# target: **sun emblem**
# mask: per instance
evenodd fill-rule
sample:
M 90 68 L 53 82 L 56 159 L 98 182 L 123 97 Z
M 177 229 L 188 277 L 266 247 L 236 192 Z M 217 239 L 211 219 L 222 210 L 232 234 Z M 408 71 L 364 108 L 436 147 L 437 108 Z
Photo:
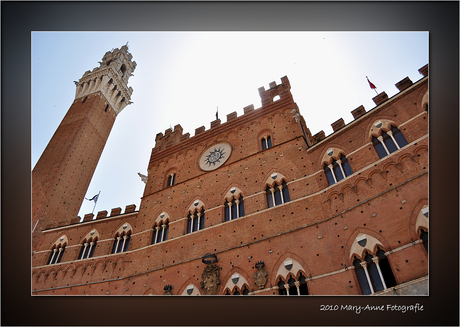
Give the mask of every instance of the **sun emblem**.
M 230 158 L 232 151 L 232 147 L 230 143 L 224 142 L 219 142 L 221 143 L 214 144 L 206 148 L 201 154 L 198 161 L 198 164 L 201 170 L 206 171 L 211 171 L 217 169 L 223 165 L 224 165 L 226 161 Z
M 219 147 L 219 149 L 214 148 L 214 150 L 213 151 L 209 151 L 209 155 L 206 156 L 205 164 L 207 164 L 210 168 L 211 164 L 215 167 L 216 163 L 220 163 L 220 160 L 225 158 L 224 155 L 225 154 L 224 150 Z

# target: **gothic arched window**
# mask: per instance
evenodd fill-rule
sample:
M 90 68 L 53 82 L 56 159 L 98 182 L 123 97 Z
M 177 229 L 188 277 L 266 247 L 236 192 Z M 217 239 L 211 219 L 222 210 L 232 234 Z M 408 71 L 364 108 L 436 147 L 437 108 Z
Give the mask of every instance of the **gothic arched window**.
M 363 295 L 368 295 L 385 290 L 390 287 L 396 286 L 396 282 L 387 258 L 384 251 L 378 248 L 377 255 L 374 256 L 366 251 L 366 254 L 364 258 L 364 262 L 355 257 L 353 264 L 355 267 L 355 272 L 359 282 L 361 289 Z
M 112 250 L 112 254 L 117 253 L 125 252 L 128 251 L 131 235 L 131 231 L 123 231 L 115 236 L 114 242 Z
M 65 251 L 65 243 L 63 244 L 59 244 L 53 247 L 52 252 L 49 259 L 48 263 L 49 265 L 54 264 L 60 263 L 60 262 Z
M 243 197 L 241 194 L 237 199 L 233 198 L 232 201 L 230 201 L 226 200 L 225 204 L 224 215 L 225 221 L 229 221 L 237 218 L 242 217 L 245 215 L 244 210 L 244 202 Z
M 297 279 L 290 275 L 288 281 L 287 279 L 287 283 L 284 282 L 280 276 L 280 278 L 278 284 L 279 295 L 290 295 L 288 296 L 295 295 L 309 295 L 306 278 L 302 273 L 299 273 L 299 277 Z
M 204 229 L 205 213 L 204 207 L 199 210 L 195 210 L 194 212 L 190 212 L 187 218 L 187 233 L 191 233 L 200 230 Z
M 169 228 L 169 223 L 167 220 L 165 223 L 161 222 L 158 223 L 158 225 L 155 225 L 154 228 L 152 239 L 152 244 L 156 244 L 167 240 Z
M 287 183 L 283 180 L 281 184 L 279 184 L 275 183 L 273 187 L 271 187 L 267 185 L 266 191 L 267 201 L 268 208 L 286 203 L 290 201 L 290 198 Z
M 82 244 L 82 248 L 79 255 L 79 259 L 84 259 L 93 257 L 94 252 L 97 244 L 97 238 L 93 239 L 91 238 L 87 241 L 86 241 Z
M 400 130 L 394 126 L 391 126 L 391 129 L 387 131 L 382 131 L 382 135 L 377 137 L 373 136 L 372 138 L 372 142 L 376 151 L 380 158 L 382 158 L 398 150 L 408 144 L 408 143 L 404 136 Z
M 324 169 L 328 183 L 332 185 L 341 180 L 353 174 L 351 167 L 347 158 L 342 154 L 339 160 L 332 160 L 331 164 L 327 165 L 325 162 Z

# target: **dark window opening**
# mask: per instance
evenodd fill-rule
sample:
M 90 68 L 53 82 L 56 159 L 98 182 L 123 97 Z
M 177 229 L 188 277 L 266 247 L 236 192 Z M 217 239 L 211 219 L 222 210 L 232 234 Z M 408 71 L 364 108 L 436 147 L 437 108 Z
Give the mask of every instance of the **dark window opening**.
M 265 137 L 267 138 L 263 138 L 261 139 L 262 145 L 262 149 L 265 150 L 272 147 L 272 143 L 271 138 L 270 136 Z
M 393 273 L 390 266 L 388 259 L 385 255 L 385 253 L 383 250 L 379 249 L 377 252 L 377 256 L 379 257 L 379 266 L 384 280 L 387 288 L 393 287 L 397 285 L 397 283 Z
M 420 238 L 422 240 L 423 244 L 424 247 L 428 254 L 428 232 L 427 232 L 423 229 L 421 229 Z
M 169 175 L 168 180 L 168 184 L 167 186 L 169 187 L 174 185 L 175 183 L 175 176 L 177 176 L 173 173 L 174 174 Z

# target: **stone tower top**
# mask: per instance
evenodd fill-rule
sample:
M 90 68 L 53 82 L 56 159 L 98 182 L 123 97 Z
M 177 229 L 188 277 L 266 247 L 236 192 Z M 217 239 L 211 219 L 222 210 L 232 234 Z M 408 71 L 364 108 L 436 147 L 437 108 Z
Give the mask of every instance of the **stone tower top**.
M 119 49 L 117 48 L 105 53 L 99 66 L 90 71 L 86 71 L 78 82 L 74 82 L 77 85 L 75 99 L 80 98 L 96 92 L 101 92 L 105 97 L 117 115 L 128 105 L 132 103 L 130 100 L 133 91 L 132 87 L 128 87 L 128 81 L 137 65 L 135 61 L 132 61 L 132 55 L 128 50 L 128 46 L 124 45 Z

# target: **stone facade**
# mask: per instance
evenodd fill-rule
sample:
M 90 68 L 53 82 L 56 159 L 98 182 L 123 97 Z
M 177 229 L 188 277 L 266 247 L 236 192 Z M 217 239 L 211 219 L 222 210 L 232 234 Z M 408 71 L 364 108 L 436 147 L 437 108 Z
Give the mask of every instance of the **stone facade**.
M 235 112 L 227 115 L 227 122 L 213 121 L 208 130 L 203 126 L 196 129 L 194 137 L 184 133 L 180 125 L 157 134 L 148 167 L 148 176 L 142 178 L 146 183 L 139 210 L 127 205 L 124 212 L 119 208 L 97 214 L 95 219 L 74 220 L 75 209 L 53 215 L 37 210 L 36 216 L 52 225 L 36 230 L 37 244 L 32 255 L 32 294 L 37 295 L 162 295 L 166 293 L 174 295 L 238 294 L 245 295 L 341 295 L 382 294 L 393 288 L 428 276 L 428 253 L 424 235 L 428 236 L 428 71 L 425 65 L 422 78 L 414 83 L 407 79 L 399 82 L 400 92 L 389 99 L 384 93 L 375 97 L 376 107 L 366 112 L 362 106 L 352 111 L 355 120 L 346 125 L 339 118 L 334 124 L 334 133 L 326 137 L 322 131 L 313 137 L 292 96 L 288 77 L 283 77 L 280 84 L 273 82 L 268 90 L 260 87 L 261 107 L 248 106 L 239 118 Z M 88 108 L 87 102 L 101 103 L 94 108 L 102 108 L 108 97 L 103 91 L 97 91 L 83 103 L 73 104 L 69 111 Z M 92 154 L 82 145 L 75 145 L 75 150 L 98 161 L 99 155 Z M 59 262 L 49 264 L 54 249 L 64 249 Z M 67 179 L 57 183 L 63 192 L 71 181 Z M 80 191 L 83 195 L 92 174 L 87 175 Z M 204 258 L 210 255 L 216 260 L 211 266 Z M 61 156 L 55 149 L 48 150 L 55 157 Z M 378 151 L 388 151 L 382 158 Z M 117 112 L 113 110 L 111 125 Z M 77 89 L 77 95 L 86 93 Z

